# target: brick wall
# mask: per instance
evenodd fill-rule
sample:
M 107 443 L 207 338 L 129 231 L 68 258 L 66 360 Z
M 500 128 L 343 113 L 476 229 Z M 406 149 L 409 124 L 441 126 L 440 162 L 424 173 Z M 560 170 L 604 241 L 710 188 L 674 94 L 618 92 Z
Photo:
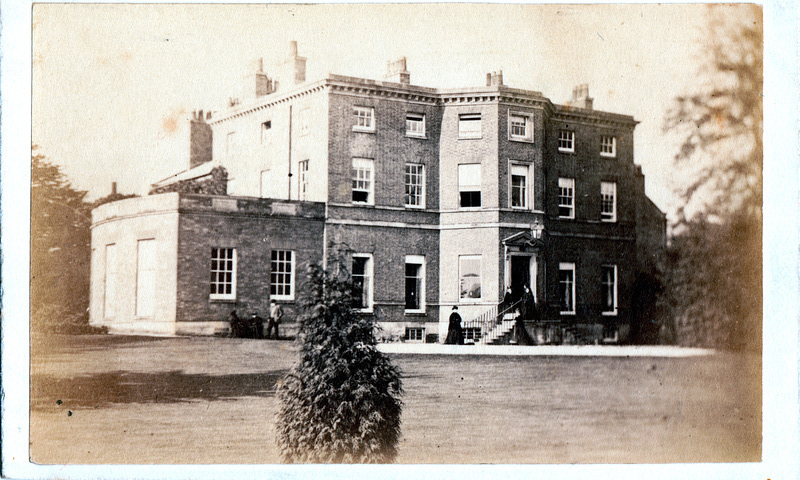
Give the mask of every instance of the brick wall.
M 371 95 L 355 96 L 334 93 L 330 94 L 329 119 L 329 201 L 339 203 L 351 203 L 352 161 L 354 157 L 374 159 L 374 205 L 404 207 L 404 176 L 406 163 L 424 164 L 426 185 L 425 204 L 428 209 L 438 209 L 439 165 L 439 132 L 441 128 L 441 118 L 440 109 L 432 104 L 421 102 L 410 102 L 399 98 Z M 353 132 L 354 119 L 353 106 L 373 107 L 376 127 L 374 132 Z M 422 139 L 406 135 L 406 113 L 425 114 L 426 137 Z
M 530 166 L 529 175 L 529 188 L 533 189 L 533 195 L 529 197 L 529 209 L 543 210 L 545 198 L 544 161 L 543 151 L 547 141 L 546 128 L 546 116 L 542 106 L 525 106 L 500 104 L 498 116 L 499 147 L 498 191 L 499 197 L 498 201 L 501 208 L 509 208 L 510 164 L 512 162 Z M 509 139 L 509 112 L 517 114 L 529 115 L 532 119 L 533 136 L 530 142 Z
M 347 257 L 353 253 L 367 253 L 373 256 L 374 314 L 378 322 L 434 322 L 438 321 L 436 308 L 439 302 L 439 234 L 437 230 L 389 227 L 341 225 L 332 224 L 328 228 L 329 252 Z M 406 314 L 404 302 L 405 296 L 405 259 L 407 255 L 425 256 L 425 294 L 426 314 Z
M 319 204 L 278 201 L 263 199 L 241 198 L 216 199 L 211 197 L 187 196 L 181 198 L 181 214 L 179 228 L 177 322 L 215 322 L 226 321 L 231 310 L 246 314 L 256 311 L 263 317 L 268 316 L 271 254 L 273 249 L 294 251 L 295 256 L 295 292 L 299 290 L 302 280 L 303 265 L 309 262 L 321 263 L 324 206 Z M 235 300 L 209 300 L 211 252 L 213 247 L 237 248 L 237 283 Z M 292 322 L 297 315 L 296 301 L 278 301 L 283 304 L 287 322 Z

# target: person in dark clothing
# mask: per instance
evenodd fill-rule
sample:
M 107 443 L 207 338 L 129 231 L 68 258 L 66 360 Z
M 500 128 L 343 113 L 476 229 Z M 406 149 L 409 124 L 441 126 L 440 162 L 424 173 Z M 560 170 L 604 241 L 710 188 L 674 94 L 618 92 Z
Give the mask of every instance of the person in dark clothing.
M 521 315 L 516 318 L 514 329 L 514 338 L 517 345 L 533 345 L 534 341 L 533 340 L 528 333 Z
M 463 333 L 461 325 L 461 317 L 457 311 L 458 306 L 454 306 L 453 311 L 450 316 L 449 319 L 448 333 L 444 344 L 452 344 L 463 345 L 464 343 Z
M 238 316 L 236 310 L 232 310 L 229 317 L 230 329 L 230 336 L 235 338 L 239 338 L 243 336 L 243 325 L 241 320 Z
M 498 315 L 496 320 L 498 325 L 502 324 L 503 317 L 505 313 L 512 313 L 507 311 L 513 303 L 513 297 L 512 290 L 510 286 L 508 286 L 504 294 L 502 302 L 500 305 Z
M 518 345 L 532 345 L 534 343 L 527 331 L 524 320 L 528 319 L 535 320 L 536 316 L 536 309 L 534 297 L 528 285 L 525 285 L 523 290 L 522 307 L 522 313 L 516 317 L 516 320 L 514 328 L 514 339 Z
M 511 307 L 514 302 L 513 298 L 512 287 L 508 286 L 504 294 L 502 306 L 502 310 L 505 310 Z
M 263 325 L 264 321 L 261 317 L 257 315 L 257 312 L 253 312 L 250 320 L 251 338 L 262 339 L 264 338 Z
M 525 285 L 523 292 L 522 302 L 524 314 L 524 319 L 532 320 L 536 320 L 536 309 L 535 300 L 531 291 L 528 285 Z

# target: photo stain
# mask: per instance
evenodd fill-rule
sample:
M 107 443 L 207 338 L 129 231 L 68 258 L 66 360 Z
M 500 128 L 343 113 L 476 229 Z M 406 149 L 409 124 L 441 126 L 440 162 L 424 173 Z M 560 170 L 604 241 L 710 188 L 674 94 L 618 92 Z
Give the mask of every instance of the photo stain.
M 57 405 L 61 405 L 63 403 L 62 400 L 58 399 L 56 402 Z
M 72 416 L 72 411 L 68 411 L 67 414 L 68 416 Z

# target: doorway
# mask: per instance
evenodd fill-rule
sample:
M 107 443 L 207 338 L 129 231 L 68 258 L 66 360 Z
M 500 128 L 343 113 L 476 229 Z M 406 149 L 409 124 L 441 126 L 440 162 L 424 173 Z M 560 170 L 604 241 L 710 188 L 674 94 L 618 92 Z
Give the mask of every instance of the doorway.
M 531 257 L 526 255 L 511 255 L 511 281 L 512 297 L 515 302 L 523 297 L 523 285 L 530 285 Z

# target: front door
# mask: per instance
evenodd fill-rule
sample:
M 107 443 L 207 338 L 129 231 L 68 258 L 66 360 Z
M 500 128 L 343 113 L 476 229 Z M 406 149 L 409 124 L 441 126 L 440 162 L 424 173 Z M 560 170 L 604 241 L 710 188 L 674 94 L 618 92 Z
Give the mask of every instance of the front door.
M 524 284 L 530 285 L 530 265 L 531 257 L 520 255 L 511 255 L 511 282 L 512 294 L 514 301 L 516 301 L 522 298 Z

